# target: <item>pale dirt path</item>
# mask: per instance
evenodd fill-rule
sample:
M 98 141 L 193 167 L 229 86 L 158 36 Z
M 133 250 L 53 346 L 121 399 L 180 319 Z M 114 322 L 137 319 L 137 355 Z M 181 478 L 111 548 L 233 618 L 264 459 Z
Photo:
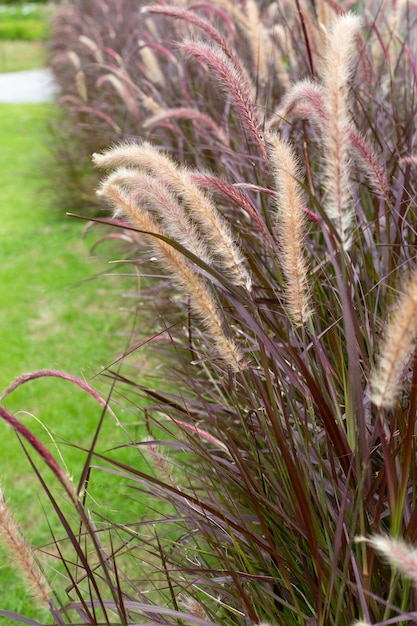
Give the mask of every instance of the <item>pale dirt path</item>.
M 52 73 L 48 68 L 25 71 L 6 73 L 0 73 L 0 103 L 33 103 L 46 102 L 53 99 L 55 88 Z

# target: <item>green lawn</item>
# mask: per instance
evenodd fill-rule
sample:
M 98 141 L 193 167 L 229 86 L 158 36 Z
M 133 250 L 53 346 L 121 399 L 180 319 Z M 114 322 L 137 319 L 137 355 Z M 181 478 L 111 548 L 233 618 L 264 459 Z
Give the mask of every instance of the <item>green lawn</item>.
M 34 69 L 44 67 L 46 64 L 47 53 L 45 43 L 38 41 L 18 41 L 0 40 L 0 72 L 10 72 Z
M 7 4 L 0 3 L 0 40 L 5 41 L 44 41 L 47 39 L 49 30 L 48 25 L 48 21 L 54 11 L 54 7 L 53 3 L 43 4 L 15 2 L 17 3 Z
M 47 54 L 45 41 L 47 37 L 48 29 L 47 22 L 53 11 L 53 5 L 19 4 L 4 5 L 0 3 L 0 72 L 9 72 L 33 69 L 46 66 Z
M 45 123 L 51 105 L 0 105 L 0 308 L 0 391 L 21 373 L 44 368 L 60 369 L 90 381 L 105 392 L 107 385 L 92 377 L 124 348 L 127 340 L 123 332 L 129 328 L 128 313 L 123 310 L 121 277 L 88 279 L 108 267 L 106 260 L 90 259 L 88 245 L 80 236 L 85 223 L 65 217 L 45 194 L 41 163 L 44 151 Z M 51 441 L 46 431 L 52 432 L 70 473 L 77 479 L 85 455 L 65 442 L 88 447 L 102 410 L 91 398 L 70 383 L 53 379 L 44 379 L 27 383 L 6 400 L 6 408 L 15 413 L 47 443 Z M 46 500 L 14 434 L 4 423 L 0 423 L 0 481 L 8 500 L 28 537 L 38 546 L 49 540 L 48 525 L 42 507 L 47 506 Z M 33 617 L 37 614 L 13 567 L 6 565 L 9 558 L 0 552 L 0 609 L 18 611 Z M 116 505 L 123 488 L 107 481 L 106 474 L 99 474 L 96 492 L 101 507 Z M 106 449 L 125 441 L 122 433 L 108 417 L 100 449 Z M 59 524 L 47 507 L 48 523 L 59 530 Z M 1 625 L 17 623 L 1 619 Z M 131 450 L 126 454 L 137 455 L 137 451 Z

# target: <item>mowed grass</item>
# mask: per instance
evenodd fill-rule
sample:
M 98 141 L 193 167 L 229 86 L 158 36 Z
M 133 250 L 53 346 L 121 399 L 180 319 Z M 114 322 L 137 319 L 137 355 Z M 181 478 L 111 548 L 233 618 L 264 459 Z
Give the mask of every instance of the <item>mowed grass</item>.
M 40 41 L 18 41 L 0 40 L 0 72 L 13 72 L 41 68 L 46 65 L 47 57 L 46 45 Z
M 0 4 L 0 40 L 29 41 L 46 41 L 49 32 L 48 21 L 54 10 L 54 6 L 52 3 L 44 4 L 39 4 L 31 2 L 21 3 L 18 2 L 9 4 Z
M 26 3 L 22 4 L 2 5 L 0 2 L 0 72 L 10 72 L 34 69 L 44 67 L 47 60 L 47 50 L 45 41 L 48 33 L 48 20 L 53 12 L 53 4 L 46 6 Z
M 125 333 L 129 328 L 129 314 L 123 310 L 122 280 L 119 276 L 88 279 L 106 269 L 106 259 L 93 260 L 81 236 L 85 223 L 67 218 L 45 193 L 42 166 L 44 155 L 45 124 L 51 105 L 0 105 L 0 186 L 0 342 L 2 357 L 0 363 L 0 391 L 20 374 L 44 368 L 61 370 L 86 380 L 106 394 L 108 385 L 94 375 L 108 365 L 127 346 Z M 24 385 L 7 398 L 3 404 L 37 434 L 58 459 L 60 454 L 76 484 L 86 455 L 71 444 L 89 449 L 101 412 L 100 406 L 82 391 L 68 382 L 52 379 L 40 379 Z M 39 547 L 50 540 L 49 523 L 60 537 L 60 526 L 14 433 L 6 424 L 0 422 L 0 481 L 8 501 L 29 540 Z M 40 616 L 27 591 L 28 583 L 22 583 L 8 555 L 0 551 L 0 609 L 20 612 L 31 617 Z M 94 506 L 105 515 L 118 508 L 124 487 L 104 472 L 96 472 L 94 494 L 97 502 Z M 107 415 L 98 448 L 103 451 L 126 441 L 122 431 Z M 138 451 L 132 448 L 126 451 L 132 464 L 141 462 Z M 141 504 L 134 513 L 138 519 L 144 509 Z M 131 507 L 125 502 L 123 513 L 131 514 Z M 46 472 L 53 487 L 57 487 L 56 481 Z M 1 618 L 1 624 L 16 624 Z M 123 451 L 117 456 L 123 458 Z

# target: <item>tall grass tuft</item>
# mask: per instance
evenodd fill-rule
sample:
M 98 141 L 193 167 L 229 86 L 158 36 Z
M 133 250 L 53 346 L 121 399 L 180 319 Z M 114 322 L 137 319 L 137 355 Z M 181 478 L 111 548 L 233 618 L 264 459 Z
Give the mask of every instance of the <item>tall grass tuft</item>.
M 44 608 L 49 610 L 51 606 L 52 593 L 49 585 L 40 567 L 36 561 L 32 550 L 26 539 L 23 536 L 6 503 L 2 490 L 0 493 L 0 536 L 5 545 L 9 548 L 10 555 L 20 572 L 28 581 L 34 600 Z
M 127 445 L 103 453 L 96 447 L 101 425 L 88 448 L 75 496 L 68 498 L 71 515 L 63 513 L 48 482 L 36 472 L 58 515 L 67 541 L 54 536 L 54 547 L 64 565 L 65 591 L 57 584 L 60 618 L 67 624 L 149 624 L 342 626 L 416 621 L 417 599 L 413 586 L 374 553 L 381 548 L 406 554 L 417 539 L 416 479 L 417 353 L 415 346 L 416 155 L 416 9 L 410 4 L 354 3 L 351 13 L 339 2 L 196 2 L 156 3 L 140 11 L 141 3 L 79 0 L 56 14 L 53 63 L 62 87 L 61 101 L 102 176 L 98 194 L 114 216 L 94 219 L 111 230 L 98 240 L 101 247 L 114 238 L 126 243 L 121 260 L 135 277 L 130 296 L 137 306 L 137 323 L 125 353 L 107 371 L 115 412 L 118 400 L 130 404 L 131 417 L 118 419 Z M 104 471 L 128 492 L 123 508 L 103 510 L 88 494 Z M 152 349 L 156 384 L 145 385 L 134 355 L 146 345 Z M 152 498 L 147 514 L 138 515 L 143 498 Z M 110 402 L 101 401 L 103 422 Z
M 380 347 L 379 362 L 374 375 L 373 384 L 374 389 L 372 399 L 373 403 L 379 406 L 390 408 L 394 405 L 401 387 L 401 376 L 406 365 L 413 352 L 417 329 L 416 325 L 417 321 L 417 278 L 414 272 L 406 287 L 403 294 L 396 305 L 396 309 L 385 331 L 385 338 Z
M 274 133 L 268 136 L 270 147 L 270 156 L 275 178 L 277 190 L 277 212 L 276 235 L 278 243 L 281 239 L 282 269 L 287 281 L 286 289 L 288 304 L 288 312 L 297 325 L 306 321 L 309 311 L 308 282 L 308 275 L 307 264 L 303 253 L 304 237 L 304 227 L 306 216 L 303 207 L 303 197 L 302 188 L 298 180 L 300 173 L 297 159 L 291 146 Z

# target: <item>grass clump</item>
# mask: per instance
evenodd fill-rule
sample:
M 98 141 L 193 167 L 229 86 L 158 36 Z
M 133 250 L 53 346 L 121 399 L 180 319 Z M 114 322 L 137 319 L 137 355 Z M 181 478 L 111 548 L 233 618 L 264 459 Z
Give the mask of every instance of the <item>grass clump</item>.
M 415 619 L 416 598 L 411 584 L 377 556 L 380 551 L 409 576 L 414 563 L 407 553 L 417 538 L 415 429 L 417 413 L 417 364 L 415 340 L 415 148 L 416 80 L 412 52 L 415 48 L 414 8 L 385 3 L 383 7 L 355 5 L 355 14 L 334 3 L 213 3 L 147 6 L 139 13 L 126 3 L 126 13 L 113 13 L 112 0 L 87 4 L 95 25 L 88 32 L 81 0 L 56 15 L 56 34 L 70 21 L 71 41 L 55 37 L 54 67 L 61 81 L 62 99 L 79 137 L 95 151 L 94 161 L 102 173 L 100 196 L 116 211 L 111 219 L 97 219 L 113 227 L 99 245 L 124 241 L 126 268 L 135 267 L 145 282 L 141 294 L 133 294 L 153 324 L 151 333 L 139 325 L 123 360 L 108 375 L 135 410 L 135 419 L 120 419 L 131 449 L 147 451 L 148 470 L 122 458 L 122 448 L 111 454 L 90 446 L 77 490 L 67 498 L 73 517 L 59 516 L 68 539 L 61 557 L 66 567 L 67 597 L 60 588 L 51 610 L 58 623 L 119 624 L 177 623 L 233 625 L 393 623 Z M 102 471 L 123 483 L 131 497 L 121 511 L 101 511 L 97 504 L 83 501 L 95 482 L 86 478 L 93 469 L 95 481 Z M 164 386 L 147 387 L 131 359 L 143 345 L 154 346 Z M 50 468 L 55 467 L 39 436 L 32 439 L 10 413 L 1 412 Z M 144 495 L 153 497 L 149 517 L 138 522 L 132 508 Z M 102 137 L 94 142 L 93 127 L 125 140 L 104 150 Z M 139 421 L 146 426 L 147 437 L 137 430 Z M 60 466 L 53 473 L 64 487 Z M 113 97 L 100 99 L 100 87 Z M 52 504 L 56 498 L 43 482 Z

